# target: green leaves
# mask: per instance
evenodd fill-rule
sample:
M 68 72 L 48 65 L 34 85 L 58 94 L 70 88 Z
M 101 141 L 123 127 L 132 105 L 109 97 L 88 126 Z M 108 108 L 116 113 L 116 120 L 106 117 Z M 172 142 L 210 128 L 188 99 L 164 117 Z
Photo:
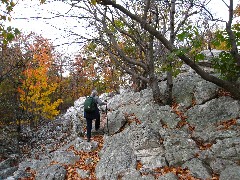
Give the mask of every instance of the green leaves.
M 198 63 L 198 61 L 203 60 L 205 59 L 205 55 L 201 53 L 197 54 L 195 57 L 195 59 Z
M 216 58 L 212 59 L 213 66 L 216 72 L 220 73 L 220 77 L 223 79 L 232 81 L 236 81 L 239 76 L 240 72 L 240 67 L 236 66 L 236 61 L 231 54 L 230 51 L 232 47 L 231 48 L 231 43 L 227 32 L 225 31 L 219 30 L 214 33 L 214 38 L 211 42 L 215 49 L 223 50 L 222 51 L 217 59 Z M 232 27 L 232 31 L 234 34 L 236 41 L 236 43 L 239 47 L 240 43 L 240 24 L 234 24 Z
M 192 39 L 192 38 L 194 34 L 192 32 L 192 28 L 194 28 L 190 25 L 184 29 L 180 34 L 176 34 L 178 35 L 176 36 L 179 41 L 183 41 L 188 39 Z M 197 31 L 196 27 L 194 32 L 196 33 Z
M 189 33 L 187 31 L 183 31 L 183 32 L 177 35 L 177 37 L 180 41 L 184 41 L 185 39 L 189 37 Z
M 0 20 L 1 24 L 0 29 L 0 36 L 4 37 L 3 38 L 3 43 L 6 44 L 14 39 L 15 35 L 19 34 L 19 30 L 15 29 L 11 27 L 10 26 L 6 28 L 3 24 L 2 21 L 11 21 L 10 13 L 15 5 L 16 4 L 12 1 L 6 0 L 1 0 L 2 6 L 1 4 L 1 8 L 3 8 L 2 14 L 0 14 Z
M 20 31 L 16 28 L 14 28 L 10 26 L 5 29 L 0 29 L 0 32 L 2 32 L 1 34 L 3 38 L 3 43 L 6 44 L 9 42 L 10 42 L 14 39 L 16 35 L 20 34 Z
M 234 59 L 230 53 L 228 52 L 222 51 L 224 52 L 221 52 L 218 58 L 216 58 L 212 59 L 213 66 L 216 71 L 216 72 L 220 73 L 220 77 L 223 79 L 231 81 L 236 81 L 239 76 L 240 71 L 240 67 L 236 66 L 236 63 Z

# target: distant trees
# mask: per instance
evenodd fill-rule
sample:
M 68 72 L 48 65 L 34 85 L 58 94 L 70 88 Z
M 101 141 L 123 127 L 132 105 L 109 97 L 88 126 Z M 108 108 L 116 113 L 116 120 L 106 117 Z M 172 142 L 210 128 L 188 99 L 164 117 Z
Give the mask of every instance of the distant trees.
M 70 80 L 70 84 L 72 88 L 72 92 L 69 93 L 75 98 L 75 99 L 81 96 L 86 96 L 90 95 L 91 91 L 96 88 L 101 95 L 101 93 L 110 92 L 117 92 L 119 91 L 119 87 L 121 84 L 121 79 L 120 74 L 117 74 L 117 72 L 111 64 L 108 58 L 104 58 L 102 59 L 97 57 L 93 57 L 90 52 L 92 52 L 91 51 L 88 45 L 86 45 L 85 54 L 86 57 L 82 57 L 80 54 L 76 56 L 74 61 L 71 66 L 72 66 L 69 76 Z
M 120 4 L 110 0 L 90 1 L 72 2 L 72 8 L 78 8 L 83 12 L 79 15 L 88 19 L 88 25 L 93 32 L 87 43 L 79 54 L 66 65 L 65 59 L 54 53 L 54 50 L 46 40 L 33 35 L 25 36 L 19 36 L 18 40 L 8 44 L 2 39 L 0 66 L 0 88 L 1 98 L 0 109 L 4 110 L 4 104 L 10 104 L 14 99 L 14 112 L 22 112 L 19 108 L 20 97 L 23 109 L 38 117 L 51 118 L 56 115 L 58 110 L 64 109 L 73 104 L 73 101 L 79 97 L 88 95 L 93 87 L 102 92 L 118 91 L 120 86 L 131 82 L 133 87 L 137 92 L 147 87 L 151 87 L 155 102 L 161 104 L 163 99 L 167 99 L 166 103 L 171 104 L 172 100 L 171 90 L 174 76 L 178 74 L 180 68 L 183 62 L 187 64 L 206 80 L 214 83 L 228 91 L 236 98 L 240 98 L 238 78 L 240 73 L 238 46 L 240 37 L 239 32 L 239 23 L 233 24 L 233 18 L 239 16 L 239 6 L 233 11 L 233 1 L 228 5 L 229 11 L 229 19 L 224 30 L 217 28 L 213 30 L 210 22 L 218 20 L 208 11 L 201 0 L 193 1 L 184 1 L 180 3 L 176 1 L 124 1 Z M 214 76 L 206 72 L 197 63 L 205 58 L 201 51 L 207 49 L 211 50 L 214 48 L 224 50 L 219 57 L 212 58 L 211 63 L 220 76 Z M 158 84 L 163 73 L 167 73 L 167 95 L 160 94 Z M 63 66 L 69 66 L 69 77 L 63 77 Z M 10 94 L 14 94 L 15 98 L 11 98 Z M 59 99 L 65 99 L 61 104 Z
M 50 77 L 50 71 L 52 71 L 50 66 L 54 57 L 51 57 L 51 53 L 50 46 L 42 39 L 34 34 L 17 36 L 15 40 L 7 44 L 2 43 L 0 54 L 0 80 L 0 100 L 1 100 L 0 104 L 1 124 L 18 122 L 19 125 L 29 119 L 29 116 L 25 116 L 31 112 L 31 119 L 39 119 L 44 117 L 50 119 L 57 114 L 57 110 L 59 103 L 53 103 L 57 99 L 51 94 L 56 90 L 57 86 L 56 79 Z M 39 45 L 37 47 L 37 40 Z M 39 107 L 40 103 L 42 107 Z M 23 106 L 23 109 L 19 108 Z
M 97 88 L 100 93 L 107 92 L 118 91 L 120 83 L 116 80 L 121 76 L 116 76 L 114 68 L 110 65 L 108 60 L 104 59 L 100 62 L 98 58 L 91 57 L 83 58 L 81 54 L 76 55 L 74 59 L 68 59 L 63 57 L 58 53 L 56 53 L 50 42 L 46 39 L 33 33 L 26 36 L 23 35 L 19 36 L 12 42 L 7 44 L 2 43 L 0 54 L 1 59 L 0 60 L 0 95 L 0 104 L 1 124 L 17 123 L 20 127 L 22 123 L 30 123 L 32 127 L 38 125 L 38 122 L 42 120 L 49 120 L 54 118 L 61 112 L 65 111 L 70 106 L 72 106 L 74 101 L 80 97 L 89 95 L 93 88 Z M 63 74 L 67 68 L 69 72 L 69 76 L 64 76 Z M 86 50 L 90 53 L 89 46 L 86 46 Z
M 2 42 L 0 50 L 0 105 L 1 123 L 6 123 L 15 122 L 21 115 L 21 111 L 19 108 L 19 95 L 17 91 L 18 86 L 21 82 L 20 81 L 21 74 L 24 69 L 31 58 L 31 53 L 28 49 L 28 44 L 26 40 L 30 36 L 19 36 L 17 41 L 12 42 L 12 43 L 7 45 Z

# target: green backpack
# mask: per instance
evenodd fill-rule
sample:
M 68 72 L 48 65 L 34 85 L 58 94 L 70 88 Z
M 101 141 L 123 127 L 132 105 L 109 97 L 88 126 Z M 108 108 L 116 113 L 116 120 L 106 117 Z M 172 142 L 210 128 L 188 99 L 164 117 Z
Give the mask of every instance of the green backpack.
M 96 107 L 95 103 L 96 105 L 95 100 L 94 98 L 89 96 L 90 97 L 87 97 L 84 103 L 84 111 L 90 113 L 90 112 L 94 112 L 96 108 Z

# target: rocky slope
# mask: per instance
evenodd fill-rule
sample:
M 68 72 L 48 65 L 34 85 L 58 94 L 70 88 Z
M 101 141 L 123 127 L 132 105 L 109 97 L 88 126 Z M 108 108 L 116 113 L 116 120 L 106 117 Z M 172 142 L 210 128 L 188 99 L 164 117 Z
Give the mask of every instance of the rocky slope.
M 187 69 L 174 80 L 173 94 L 175 98 L 175 103 L 172 107 L 168 106 L 158 106 L 153 103 L 151 90 L 147 89 L 137 93 L 127 90 L 110 98 L 104 95 L 100 98 L 108 100 L 110 110 L 106 119 L 103 112 L 104 135 L 95 134 L 91 142 L 87 143 L 84 137 L 85 122 L 82 116 L 82 104 L 85 98 L 80 98 L 65 114 L 47 125 L 39 132 L 28 157 L 22 160 L 17 166 L 13 166 L 14 156 L 0 164 L 0 176 L 4 179 L 30 178 L 39 180 L 56 179 L 108 179 L 137 180 L 166 179 L 170 180 L 185 179 L 208 179 L 235 180 L 240 179 L 240 101 L 235 100 L 226 93 L 213 84 L 203 80 L 197 75 Z M 166 82 L 162 81 L 159 85 L 163 95 L 166 88 Z

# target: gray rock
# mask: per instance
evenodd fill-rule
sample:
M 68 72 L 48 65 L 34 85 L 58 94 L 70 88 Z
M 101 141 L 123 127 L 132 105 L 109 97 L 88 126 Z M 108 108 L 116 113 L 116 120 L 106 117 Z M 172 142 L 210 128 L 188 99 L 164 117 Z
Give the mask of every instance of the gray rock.
M 240 166 L 228 166 L 225 170 L 221 172 L 220 177 L 219 179 L 222 180 L 240 180 Z
M 12 177 L 11 175 L 10 178 L 13 178 L 14 180 L 18 179 L 31 177 L 33 175 L 31 173 L 24 170 L 18 170 L 14 172 Z
M 183 103 L 186 108 L 192 106 L 192 102 L 194 98 L 194 90 L 197 83 L 202 80 L 199 76 L 194 73 L 184 73 L 186 74 L 181 74 L 177 76 L 178 77 L 174 79 L 173 86 L 173 95 L 175 98 L 177 103 Z
M 4 179 L 10 176 L 12 176 L 15 171 L 17 171 L 18 168 L 16 167 L 11 167 L 7 168 L 3 169 L 5 170 L 0 170 L 0 179 Z
M 166 160 L 165 157 L 165 151 L 163 147 L 161 146 L 162 147 L 148 149 L 138 150 L 133 153 L 137 156 L 137 160 L 140 161 L 143 166 L 142 167 L 142 168 L 147 169 L 153 169 L 157 167 L 162 167 L 167 166 Z
M 153 122 L 157 119 L 158 115 L 157 114 L 157 110 L 152 103 L 145 103 L 147 104 L 142 104 L 138 106 L 135 107 L 134 114 L 140 121 L 141 119 L 141 122 Z M 127 108 L 126 111 L 126 113 L 128 113 L 130 108 Z M 155 106 L 157 106 L 156 104 Z
M 170 136 L 165 136 L 164 139 L 163 144 L 165 148 L 165 155 L 166 159 L 170 166 L 177 166 L 181 165 L 187 161 L 195 157 L 196 153 L 200 152 L 199 151 L 198 147 L 196 145 L 195 141 L 192 140 L 187 133 L 179 130 L 171 130 L 173 131 L 169 131 Z
M 213 176 L 212 175 L 210 167 L 203 163 L 201 160 L 194 158 L 187 162 L 182 165 L 183 168 L 188 168 L 190 171 L 192 175 L 193 176 L 197 178 L 204 179 L 209 179 Z
M 129 136 L 130 142 L 131 147 L 135 150 L 147 149 L 151 148 L 155 148 L 160 146 L 160 137 L 159 133 L 154 131 L 150 126 L 145 123 L 142 123 L 131 131 L 130 132 Z
M 76 170 L 78 174 L 81 178 L 89 178 L 90 174 L 90 171 L 86 171 L 81 169 L 76 168 L 78 169 Z
M 16 164 L 17 164 L 18 160 L 18 158 L 16 157 L 11 157 L 1 162 L 0 163 L 0 170 L 4 170 L 4 169 L 12 167 Z
M 232 98 L 228 97 L 219 97 L 221 98 L 211 100 L 206 103 L 202 105 L 197 105 L 190 109 L 186 112 L 187 120 L 191 125 L 196 126 L 202 128 L 209 126 L 209 124 L 216 123 L 226 120 L 230 120 L 230 119 L 239 117 L 240 112 L 240 108 L 239 101 L 233 100 Z
M 75 164 L 76 161 L 78 161 L 80 157 L 74 154 L 74 152 L 70 151 L 55 151 L 52 153 L 51 154 L 52 158 L 51 156 L 52 161 L 55 161 L 61 164 Z
M 213 171 L 214 172 L 218 174 L 219 174 L 228 166 L 237 166 L 237 164 L 236 163 L 232 161 L 227 159 L 215 158 L 210 162 L 210 166 Z
M 216 142 L 216 140 L 221 140 L 227 138 L 235 137 L 240 133 L 234 130 L 228 130 L 220 131 L 216 126 L 210 125 L 209 126 L 204 129 L 204 130 L 200 129 L 196 129 L 192 134 L 192 137 L 200 141 L 205 142 Z
M 152 89 L 148 88 L 143 90 L 140 92 L 140 104 L 147 104 L 153 101 L 153 96 Z
M 158 112 L 158 115 L 156 119 L 158 119 L 162 120 L 162 122 L 170 128 L 176 128 L 176 127 L 178 123 L 181 119 L 178 117 L 176 113 L 174 113 L 171 107 L 167 105 L 168 106 L 162 106 L 158 109 L 157 114 Z
M 207 50 L 202 50 L 204 51 L 200 52 L 206 56 L 206 60 L 208 61 L 212 58 L 214 57 L 218 57 L 219 55 L 222 51 L 223 50 L 212 49 L 211 51 Z
M 132 169 L 130 170 L 124 174 L 122 178 L 120 179 L 125 180 L 131 180 L 129 179 L 133 180 L 137 180 L 142 179 L 140 172 L 135 169 Z
M 91 152 L 97 149 L 98 147 L 98 142 L 94 141 L 89 142 L 85 141 L 81 142 L 80 144 L 76 144 L 76 146 L 75 146 L 77 151 Z
M 135 169 L 131 169 L 129 170 L 122 176 L 121 180 L 153 180 L 155 179 L 154 176 L 150 175 L 146 175 L 142 176 L 139 171 L 138 171 Z
M 65 180 L 66 175 L 67 171 L 66 170 L 63 166 L 56 164 L 57 165 L 53 165 L 41 170 L 41 171 L 38 172 L 36 176 L 36 180 L 51 180 L 55 179 L 60 180 Z
M 109 134 L 111 134 L 111 135 L 115 133 L 120 130 L 120 129 L 126 122 L 126 120 L 123 112 L 119 110 L 114 111 L 110 112 L 108 114 L 108 126 Z
M 240 137 L 235 137 L 231 138 L 227 138 L 223 140 L 218 140 L 217 143 L 212 146 L 211 150 L 213 153 L 215 157 L 217 157 L 225 159 L 231 158 L 233 160 L 239 160 L 240 158 Z
M 198 104 L 202 104 L 216 97 L 217 95 L 217 90 L 219 89 L 218 86 L 210 82 L 203 80 L 201 81 L 199 81 L 196 85 L 194 92 L 194 97 L 197 105 Z
M 128 132 L 127 130 L 123 132 L 115 135 L 110 138 L 106 138 L 105 141 L 104 147 L 102 149 L 100 154 L 101 156 L 100 160 L 97 165 L 95 170 L 96 174 L 96 177 L 101 180 L 104 179 L 109 180 L 113 179 L 117 179 L 119 175 L 121 175 L 127 172 L 127 170 L 132 168 L 132 169 L 136 167 L 136 157 L 133 153 L 133 151 L 129 144 L 129 142 L 127 136 Z
M 71 146 L 78 147 L 79 145 L 80 144 L 85 141 L 83 140 L 85 139 L 78 137 L 76 138 L 70 142 L 59 149 L 60 150 L 64 150 L 65 151 Z
M 18 170 L 21 171 L 25 171 L 26 168 L 29 168 L 35 170 L 40 170 L 47 167 L 49 164 L 50 166 L 51 159 L 45 158 L 46 159 L 39 160 L 33 159 L 29 159 L 24 161 L 19 164 L 19 166 Z
M 179 179 L 178 176 L 174 175 L 176 174 L 170 173 L 166 173 L 168 174 L 165 174 L 159 177 L 158 179 L 161 180 L 178 180 Z
M 143 164 L 143 167 L 141 168 L 149 169 L 153 169 L 157 167 L 162 167 L 167 166 L 166 160 L 164 156 L 150 156 L 146 157 L 142 157 L 141 159 L 141 163 Z
M 236 125 L 237 124 L 239 127 L 240 125 L 240 119 L 237 119 Z

